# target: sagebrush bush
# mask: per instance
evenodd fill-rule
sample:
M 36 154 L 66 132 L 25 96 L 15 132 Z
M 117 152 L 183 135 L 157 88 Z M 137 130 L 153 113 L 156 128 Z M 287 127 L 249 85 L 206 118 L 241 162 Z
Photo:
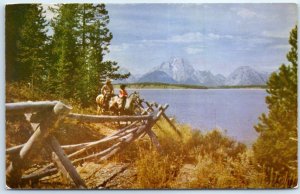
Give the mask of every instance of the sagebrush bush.
M 180 166 L 180 161 L 176 161 L 180 158 L 175 158 L 168 155 L 162 155 L 155 151 L 141 151 L 140 154 L 141 154 L 139 158 L 136 162 L 137 174 L 136 188 L 151 189 L 171 188 L 172 182 Z

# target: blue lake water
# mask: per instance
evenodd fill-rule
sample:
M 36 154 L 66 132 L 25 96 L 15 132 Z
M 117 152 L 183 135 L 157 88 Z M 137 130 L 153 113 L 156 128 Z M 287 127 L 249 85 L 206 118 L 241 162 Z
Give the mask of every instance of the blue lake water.
M 209 89 L 205 90 L 187 89 L 139 89 L 138 91 L 143 99 L 151 102 L 152 101 L 162 104 L 168 103 L 170 105 L 166 113 L 170 116 L 175 117 L 179 122 L 188 124 L 194 128 L 204 131 L 210 130 L 216 128 L 220 129 L 226 132 L 227 135 L 232 137 L 237 140 L 247 143 L 252 143 L 257 138 L 257 134 L 253 126 L 258 123 L 258 118 L 263 112 L 267 113 L 268 110 L 265 102 L 265 98 L 267 94 L 265 90 L 261 89 Z M 128 90 L 130 94 L 133 90 Z

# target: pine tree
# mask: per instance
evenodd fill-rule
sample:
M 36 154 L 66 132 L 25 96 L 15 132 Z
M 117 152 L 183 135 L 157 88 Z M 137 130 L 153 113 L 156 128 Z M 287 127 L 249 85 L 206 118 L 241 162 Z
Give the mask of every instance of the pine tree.
M 43 61 L 38 65 L 42 65 L 41 66 L 45 64 L 44 56 L 47 50 L 45 45 L 47 41 L 46 30 L 45 26 L 47 25 L 41 6 L 37 4 L 17 4 L 13 5 L 6 5 L 6 10 L 5 34 L 6 40 L 5 44 L 6 48 L 5 50 L 6 62 L 6 81 L 27 81 L 31 80 L 32 74 L 31 75 L 32 68 L 35 68 L 34 59 L 41 60 Z M 28 53 L 33 52 L 33 55 Z M 28 59 L 26 55 L 29 55 Z M 36 52 L 39 50 L 39 53 Z
M 79 11 L 79 39 L 78 37 L 80 48 L 80 55 L 79 59 L 81 64 L 81 71 L 83 75 L 79 83 L 78 82 L 79 97 L 83 105 L 88 105 L 91 98 L 95 96 L 93 92 L 93 86 L 97 83 L 92 83 L 93 76 L 96 72 L 93 72 L 93 61 L 91 53 L 91 40 L 92 35 L 95 31 L 96 28 L 97 18 L 95 18 L 95 12 L 96 10 L 94 4 L 82 4 L 78 5 Z
M 6 81 L 13 81 L 17 80 L 17 67 L 18 67 L 16 58 L 17 54 L 17 42 L 19 35 L 19 31 L 24 22 L 24 16 L 27 10 L 28 5 L 24 4 L 22 5 L 6 5 L 5 10 L 5 53 L 6 75 Z
M 25 21 L 20 30 L 20 37 L 17 41 L 17 47 L 19 52 L 17 56 L 18 65 L 20 80 L 26 81 L 30 83 L 33 90 L 37 88 L 42 89 L 44 85 L 47 81 L 47 71 L 46 71 L 48 63 L 48 48 L 47 46 L 48 42 L 47 31 L 46 27 L 48 24 L 43 14 L 43 10 L 41 4 L 30 4 L 28 9 L 25 15 Z
M 277 73 L 275 72 L 271 75 L 267 83 L 267 91 L 268 95 L 265 99 L 269 109 L 269 114 L 262 114 L 260 118 L 260 122 L 254 127 L 259 134 L 259 136 L 253 147 L 256 159 L 258 163 L 268 169 L 271 169 L 279 174 L 279 177 L 285 177 L 287 172 L 290 176 L 297 174 L 297 98 L 297 25 L 291 32 L 289 42 L 291 46 L 291 49 L 287 55 L 287 59 L 291 64 L 288 65 L 282 64 Z
M 109 52 L 109 48 L 108 48 L 113 37 L 107 26 L 109 22 L 109 16 L 104 4 L 99 4 L 95 5 L 91 4 L 81 4 L 80 7 L 80 15 L 81 49 L 81 60 L 83 65 L 82 72 L 85 72 L 84 76 L 81 83 L 81 90 L 83 95 L 81 98 L 84 104 L 88 104 L 97 95 L 98 89 L 101 84 L 101 81 L 103 81 L 108 77 L 115 79 L 119 79 L 126 78 L 131 74 L 126 74 L 124 75 L 117 73 L 119 67 L 116 62 L 110 61 L 103 61 L 103 56 Z
M 129 74 L 122 75 L 117 73 L 118 67 L 116 62 L 110 61 L 103 61 L 103 56 L 109 52 L 108 47 L 113 36 L 107 27 L 109 20 L 109 16 L 104 4 L 64 4 L 53 10 L 57 15 L 52 24 L 54 31 L 52 45 L 56 62 L 54 73 L 57 77 L 56 82 L 52 85 L 57 87 L 55 90 L 63 96 L 61 97 L 74 98 L 80 101 L 83 105 L 87 105 L 94 103 L 94 99 L 97 93 L 101 83 L 106 77 L 122 79 L 123 78 L 127 78 Z
M 58 8 L 53 8 L 52 10 L 57 16 L 52 20 L 51 24 L 54 32 L 51 43 L 53 62 L 54 62 L 51 77 L 51 90 L 61 97 L 68 98 L 76 98 L 76 94 L 74 88 L 80 79 L 80 63 L 78 62 L 79 50 L 79 46 L 77 42 L 78 34 L 78 4 L 63 4 L 58 6 Z

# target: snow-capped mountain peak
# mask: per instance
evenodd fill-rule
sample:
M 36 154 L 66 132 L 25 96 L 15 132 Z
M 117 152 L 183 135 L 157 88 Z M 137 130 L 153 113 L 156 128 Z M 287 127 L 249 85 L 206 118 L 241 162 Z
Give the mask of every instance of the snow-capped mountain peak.
M 227 78 L 225 82 L 225 85 L 264 85 L 266 82 L 267 78 L 267 74 L 263 73 L 261 73 L 252 68 L 248 66 L 241 66 L 234 70 Z
M 138 82 L 153 82 L 172 83 L 189 84 L 193 84 L 207 86 L 222 86 L 227 85 L 231 86 L 238 85 L 265 85 L 269 74 L 257 71 L 251 67 L 247 66 L 243 66 L 239 67 L 232 72 L 227 78 L 220 74 L 215 75 L 208 71 L 203 71 L 195 70 L 193 66 L 189 64 L 186 60 L 177 57 L 173 57 L 169 60 L 162 63 L 156 67 L 151 71 L 145 74 L 138 79 Z
M 154 67 L 154 71 L 158 71 L 157 70 L 165 72 L 167 74 L 175 80 L 179 82 L 183 82 L 189 78 L 191 74 L 194 70 L 195 69 L 184 60 L 184 59 L 176 57 L 172 57 L 169 61 L 164 62 L 159 66 L 155 68 Z
M 158 77 L 157 74 L 163 75 L 162 74 L 161 72 L 164 72 L 168 77 L 164 75 L 165 83 L 168 83 L 172 81 L 172 84 L 175 80 L 177 83 L 186 84 L 196 84 L 210 86 L 223 85 L 225 78 L 219 75 L 217 76 L 213 75 L 210 71 L 201 71 L 195 70 L 193 66 L 191 65 L 185 60 L 181 58 L 175 57 L 173 57 L 169 60 L 164 62 L 160 65 L 156 67 L 150 72 L 144 75 L 139 81 L 146 80 L 153 78 L 153 82 Z M 160 79 L 161 83 L 164 80 Z

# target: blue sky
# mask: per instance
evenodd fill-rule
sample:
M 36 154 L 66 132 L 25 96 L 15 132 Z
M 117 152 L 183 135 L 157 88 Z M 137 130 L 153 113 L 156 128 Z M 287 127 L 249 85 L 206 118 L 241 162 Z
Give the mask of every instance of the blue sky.
M 141 74 L 148 71 L 174 56 L 183 58 L 187 60 L 189 64 L 200 70 L 208 70 L 215 74 L 219 73 L 227 75 L 237 67 L 246 65 L 254 67 L 255 69 L 270 72 L 276 70 L 282 63 L 286 62 L 285 56 L 289 49 L 288 39 L 290 30 L 294 27 L 297 22 L 297 8 L 296 4 L 276 4 L 267 3 L 263 4 L 107 4 L 106 7 L 109 12 L 110 20 L 109 29 L 114 35 L 110 48 L 110 53 L 106 55 L 105 59 L 113 60 L 117 61 L 120 66 L 128 69 L 135 74 Z

